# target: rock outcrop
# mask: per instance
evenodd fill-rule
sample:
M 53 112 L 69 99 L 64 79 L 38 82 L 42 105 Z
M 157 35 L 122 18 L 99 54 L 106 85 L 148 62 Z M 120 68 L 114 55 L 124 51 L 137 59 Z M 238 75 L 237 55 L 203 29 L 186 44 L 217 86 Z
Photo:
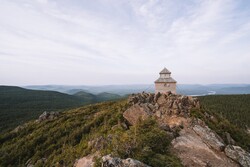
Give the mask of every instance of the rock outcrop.
M 172 117 L 180 116 L 185 118 L 189 116 L 191 107 L 192 108 L 199 108 L 199 102 L 197 98 L 193 98 L 191 97 L 173 94 L 169 92 L 165 94 L 158 93 L 156 94 L 147 93 L 133 94 L 133 95 L 129 97 L 128 101 L 130 105 L 133 105 L 123 113 L 124 118 L 131 124 L 133 125 L 140 119 L 145 119 L 149 116 L 154 116 L 158 118 L 161 122 L 164 122 L 168 124 L 172 124 L 169 126 L 173 126 L 180 125 L 182 121 L 175 119 L 168 119 Z
M 107 155 L 102 157 L 102 167 L 151 167 L 147 165 L 137 160 L 136 160 L 129 158 L 125 159 L 121 159 L 116 157 L 112 157 L 111 155 Z
M 201 120 L 190 116 L 192 108 L 200 109 L 200 105 L 198 99 L 193 97 L 173 94 L 169 92 L 167 93 L 160 93 L 154 94 L 146 93 L 134 94 L 129 97 L 128 101 L 131 106 L 123 114 L 124 118 L 133 126 L 139 119 L 143 120 L 151 116 L 156 118 L 160 127 L 168 133 L 173 134 L 178 133 L 178 135 L 172 135 L 175 137 L 172 141 L 172 151 L 181 159 L 183 166 L 202 167 L 212 166 L 231 167 L 236 167 L 241 165 L 243 166 L 248 163 L 248 153 L 237 151 L 236 148 L 226 147 L 225 143 L 218 134 L 212 130 Z M 228 139 L 227 143 L 235 143 L 230 134 L 226 134 Z M 205 115 L 211 119 L 215 119 L 207 113 Z
M 148 112 L 148 108 L 144 107 L 146 106 L 141 107 L 140 105 L 136 104 L 132 106 L 129 109 L 124 112 L 123 117 L 132 125 L 136 124 L 136 123 L 139 119 L 144 120 L 151 114 Z
M 79 159 L 75 162 L 74 167 L 94 167 L 94 162 L 93 158 L 94 160 L 94 155 L 89 155 L 84 157 L 80 159 Z
M 226 155 L 232 159 L 237 162 L 244 167 L 250 167 L 250 153 L 247 152 L 240 147 L 238 146 L 228 145 L 225 149 L 225 151 Z
M 226 140 L 227 138 L 227 143 L 231 145 L 235 145 L 236 142 L 234 140 L 231 136 L 230 133 L 226 132 L 225 131 Z
M 210 146 L 214 149 L 219 151 L 223 151 L 225 147 L 225 145 L 222 139 L 214 132 L 209 128 L 206 126 L 194 125 L 193 127 L 193 131 L 201 138 L 203 142 Z
M 59 115 L 59 113 L 57 112 L 50 112 L 44 111 L 39 117 L 37 121 L 40 122 L 47 120 L 51 120 L 56 119 Z
M 171 150 L 175 155 L 179 157 L 183 165 L 187 167 L 237 167 L 241 166 L 246 167 L 250 167 L 250 154 L 238 146 L 234 146 L 235 142 L 229 133 L 225 132 L 226 142 L 214 131 L 207 126 L 205 122 L 200 119 L 191 116 L 191 111 L 200 109 L 199 99 L 188 96 L 177 95 L 169 92 L 167 93 L 160 93 L 154 94 L 146 93 L 134 94 L 128 98 L 128 102 L 130 106 L 123 114 L 123 116 L 130 125 L 135 125 L 140 120 L 144 120 L 150 117 L 154 117 L 157 121 L 160 128 L 164 130 L 168 135 L 172 137 L 171 146 L 172 144 Z M 121 159 L 117 157 L 113 157 L 110 155 L 106 155 L 101 158 L 102 167 L 149 167 L 141 162 L 130 158 L 126 159 Z M 108 141 L 102 137 L 99 137 L 88 142 L 89 148 L 101 149 Z M 77 167 L 93 167 L 93 156 L 87 156 L 77 161 Z M 205 118 L 212 120 L 217 120 L 214 116 L 204 113 Z M 128 129 L 127 125 L 125 123 L 125 129 Z M 110 136 L 108 140 L 112 140 L 112 136 Z

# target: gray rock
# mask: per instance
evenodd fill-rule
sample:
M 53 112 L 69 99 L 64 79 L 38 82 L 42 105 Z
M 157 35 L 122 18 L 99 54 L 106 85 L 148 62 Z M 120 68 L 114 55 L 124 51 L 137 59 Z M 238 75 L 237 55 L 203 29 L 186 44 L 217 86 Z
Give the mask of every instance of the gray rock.
M 110 141 L 107 141 L 112 139 L 109 139 L 113 137 L 112 136 L 105 138 L 103 136 L 99 136 L 101 137 L 98 137 L 88 142 L 88 147 L 96 150 L 100 150 L 104 148 L 108 143 Z
M 166 124 L 162 124 L 161 126 L 160 124 L 160 128 L 165 131 L 171 131 L 170 127 L 168 127 L 170 126 Z
M 117 157 L 112 157 L 111 155 L 107 155 L 102 157 L 102 167 L 151 167 L 147 165 L 137 160 L 136 160 L 129 158 L 125 159 L 121 159 Z
M 179 107 L 176 101 L 174 101 L 173 106 L 172 105 L 173 109 L 178 109 Z
M 223 151 L 223 150 L 225 147 L 223 140 L 219 137 L 216 133 L 206 126 L 194 125 L 193 129 L 195 132 L 195 133 L 199 135 L 206 144 L 210 146 L 214 149 L 219 151 Z
M 162 95 L 161 94 L 159 91 L 156 95 L 155 93 L 154 100 L 154 102 L 157 102 L 158 98 Z
M 226 155 L 230 158 L 239 163 L 241 166 L 246 167 L 250 167 L 250 153 L 249 153 L 240 147 L 238 146 L 228 145 L 227 147 L 226 145 L 225 151 Z
M 161 118 L 162 114 L 160 110 L 157 110 L 156 113 L 155 113 L 158 118 Z
M 235 145 L 235 141 L 234 140 L 231 136 L 230 133 L 226 132 L 225 131 L 226 139 L 227 139 L 227 143 L 231 145 Z
M 159 108 L 159 104 L 157 102 L 155 105 L 155 109 L 158 110 Z
M 59 113 L 57 112 L 49 112 L 45 111 L 39 116 L 38 121 L 39 122 L 46 120 L 52 120 L 58 117 L 59 115 Z
M 155 106 L 153 104 L 149 103 L 147 105 L 150 110 L 153 111 L 155 110 Z

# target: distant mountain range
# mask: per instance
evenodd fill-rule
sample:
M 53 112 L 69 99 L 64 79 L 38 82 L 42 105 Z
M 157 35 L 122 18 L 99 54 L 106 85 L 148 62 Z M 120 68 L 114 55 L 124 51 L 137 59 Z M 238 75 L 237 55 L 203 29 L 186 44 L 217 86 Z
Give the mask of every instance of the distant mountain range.
M 12 86 L 0 86 L 0 132 L 5 131 L 27 121 L 38 117 L 42 112 L 47 111 L 61 111 L 66 109 L 99 102 L 120 99 L 126 97 L 128 94 L 142 92 L 154 92 L 154 85 L 118 85 L 96 86 L 75 86 L 53 85 L 42 85 L 38 86 L 24 86 L 23 88 Z M 178 84 L 177 87 L 177 93 L 187 95 L 191 95 L 198 96 L 216 94 L 250 94 L 250 85 L 246 84 L 226 84 L 198 85 Z
M 104 92 L 121 95 L 122 96 L 128 94 L 142 92 L 142 91 L 149 92 L 154 92 L 154 85 L 152 84 L 140 84 L 136 85 L 115 85 L 93 86 L 84 86 L 79 85 L 79 86 L 57 85 L 42 85 L 28 86 L 24 86 L 24 88 L 32 89 L 37 90 L 49 90 L 56 91 L 69 94 L 74 94 L 80 91 L 88 92 L 89 93 L 94 94 L 98 94 Z M 207 85 L 195 84 L 178 84 L 177 87 L 177 93 L 187 95 L 196 95 L 201 96 L 199 95 L 220 94 L 250 94 L 250 84 L 211 84 Z

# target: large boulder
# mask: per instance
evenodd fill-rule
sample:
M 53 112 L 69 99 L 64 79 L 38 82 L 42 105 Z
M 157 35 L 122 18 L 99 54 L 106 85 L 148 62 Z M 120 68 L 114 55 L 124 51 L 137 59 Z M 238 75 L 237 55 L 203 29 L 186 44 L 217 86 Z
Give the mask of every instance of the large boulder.
M 241 148 L 242 147 L 237 146 L 230 145 L 226 146 L 225 151 L 226 155 L 230 158 L 239 163 L 241 166 L 246 167 L 250 167 L 250 153 L 249 153 Z
M 139 119 L 144 120 L 149 117 L 149 113 L 146 112 L 145 108 L 142 107 L 138 104 L 136 104 L 132 106 L 123 113 L 123 117 L 132 125 L 136 124 Z
M 112 157 L 111 155 L 107 155 L 102 157 L 102 167 L 151 167 L 147 165 L 137 160 L 136 160 L 129 158 L 125 159 L 121 159 L 117 157 Z
M 179 132 L 179 136 L 172 140 L 172 149 L 175 154 L 179 157 L 183 165 L 183 166 L 190 167 L 239 167 L 239 165 L 235 162 L 226 156 L 224 152 L 218 151 L 210 148 L 212 147 L 205 142 L 204 142 L 203 138 L 196 133 L 190 128 L 185 128 L 187 129 L 183 129 Z

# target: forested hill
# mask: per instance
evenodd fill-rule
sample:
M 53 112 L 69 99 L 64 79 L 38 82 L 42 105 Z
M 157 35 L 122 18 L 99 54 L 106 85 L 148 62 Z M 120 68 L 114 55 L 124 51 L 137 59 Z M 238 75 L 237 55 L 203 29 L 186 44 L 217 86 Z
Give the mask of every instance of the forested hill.
M 226 118 L 237 125 L 238 126 L 245 129 L 246 128 L 250 129 L 250 94 L 246 94 L 244 95 L 220 95 L 204 96 L 200 96 L 199 98 L 201 102 L 206 109 L 216 113 Z
M 71 108 L 93 103 L 113 100 L 120 99 L 123 97 L 118 95 L 104 92 L 96 95 L 82 91 L 78 92 L 73 95 L 66 94 L 54 91 L 36 90 L 31 90 L 18 87 L 14 86 L 0 86 L 0 133 L 9 129 L 17 126 L 32 119 L 37 118 L 42 112 L 47 111 L 60 111 Z
M 123 159 L 128 158 L 133 158 L 153 167 L 178 166 L 200 166 L 205 163 L 210 164 L 223 164 L 220 166 L 236 166 L 240 159 L 229 160 L 237 156 L 226 153 L 231 153 L 234 144 L 236 148 L 242 148 L 249 152 L 250 148 L 250 137 L 245 130 L 228 121 L 220 111 L 225 112 L 227 110 L 221 110 L 219 105 L 216 101 L 212 111 L 210 108 L 214 104 L 209 102 L 214 98 L 222 104 L 226 104 L 232 96 L 221 96 L 219 100 L 217 96 L 206 96 L 210 99 L 200 99 L 200 102 L 195 98 L 169 94 L 156 95 L 152 94 L 143 93 L 132 96 L 128 100 L 100 103 L 77 108 L 62 112 L 52 119 L 43 119 L 39 121 L 31 121 L 22 125 L 18 130 L 0 134 L 0 166 L 72 166 L 77 162 L 94 161 L 96 166 L 101 166 L 101 157 L 110 154 Z M 241 95 L 233 101 L 247 107 L 245 96 Z M 250 159 L 247 153 L 240 157 Z M 234 105 L 229 105 L 229 110 L 234 110 Z M 191 160 L 199 158 L 194 162 Z
M 30 90 L 12 86 L 0 86 L 0 132 L 14 127 L 31 119 L 36 118 L 44 111 L 56 111 L 79 106 L 85 103 L 81 99 L 72 95 L 69 95 L 53 91 L 48 91 Z
M 104 92 L 102 93 L 100 93 L 96 95 L 83 91 L 80 91 L 76 93 L 73 95 L 80 98 L 84 101 L 88 101 L 90 103 L 95 103 L 105 101 L 115 100 L 127 97 L 125 96 L 121 96 L 116 94 Z

